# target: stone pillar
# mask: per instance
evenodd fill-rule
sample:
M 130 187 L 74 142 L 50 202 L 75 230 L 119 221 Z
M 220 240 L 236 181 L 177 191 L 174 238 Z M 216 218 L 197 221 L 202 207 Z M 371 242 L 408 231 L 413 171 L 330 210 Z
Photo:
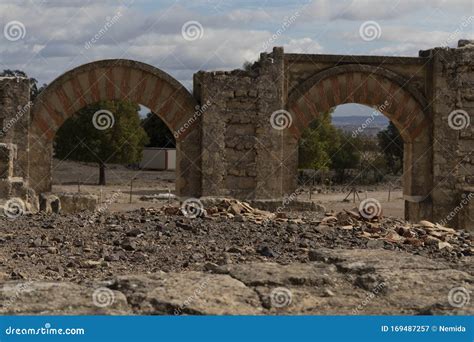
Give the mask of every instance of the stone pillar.
M 433 203 L 433 220 L 450 227 L 474 229 L 466 223 L 473 218 L 469 218 L 472 212 L 472 195 L 474 188 L 474 45 L 463 42 L 462 47 L 451 49 L 436 48 L 430 51 L 433 61 L 432 76 L 433 89 L 432 102 L 433 120 L 434 124 L 433 163 L 434 184 L 432 193 Z
M 18 77 L 4 77 L 0 79 L 0 143 L 16 144 L 18 152 L 14 168 L 13 175 L 19 177 L 28 178 L 29 171 L 28 156 L 29 151 L 28 146 L 28 141 L 30 114 L 31 103 L 30 100 L 30 82 L 28 78 Z
M 202 186 L 203 196 L 230 196 L 243 199 L 258 198 L 272 198 L 281 197 L 288 187 L 288 169 L 285 164 L 288 146 L 286 142 L 288 138 L 287 132 L 274 129 L 269 121 L 272 113 L 283 108 L 283 96 L 284 66 L 283 49 L 276 48 L 272 54 L 263 53 L 259 61 L 249 70 L 236 70 L 228 72 L 200 72 L 195 75 L 194 81 L 195 97 L 200 99 L 201 104 L 208 104 L 202 118 Z M 294 142 L 289 147 L 294 152 Z M 292 176 L 297 177 L 292 169 Z
M 0 143 L 0 199 L 6 199 L 10 198 L 12 191 L 12 184 L 11 180 L 13 176 L 14 162 L 17 152 L 15 144 L 10 144 Z
M 257 159 L 257 197 L 262 199 L 281 198 L 292 193 L 296 189 L 297 183 L 298 149 L 298 141 L 291 132 L 290 128 L 293 120 L 290 113 L 285 109 L 287 97 L 284 49 L 276 46 L 271 54 L 261 54 L 263 72 L 257 85 L 259 93 L 259 108 L 257 126 L 257 143 L 256 147 Z

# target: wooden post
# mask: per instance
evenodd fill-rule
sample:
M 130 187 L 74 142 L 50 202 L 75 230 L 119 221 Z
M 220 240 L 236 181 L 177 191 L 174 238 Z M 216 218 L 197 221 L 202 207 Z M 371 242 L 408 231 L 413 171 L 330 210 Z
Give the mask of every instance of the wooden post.
M 132 178 L 130 182 L 130 190 L 129 201 L 130 205 L 132 202 L 132 198 L 133 186 L 133 182 L 134 178 Z

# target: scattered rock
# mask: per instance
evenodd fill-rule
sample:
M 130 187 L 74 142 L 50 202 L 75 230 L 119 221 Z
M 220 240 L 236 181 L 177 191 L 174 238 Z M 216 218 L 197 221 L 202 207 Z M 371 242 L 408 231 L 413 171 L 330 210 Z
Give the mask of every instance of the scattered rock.
M 371 248 L 374 249 L 379 248 L 383 248 L 384 246 L 384 241 L 382 240 L 371 240 L 367 241 L 367 248 Z
M 134 241 L 129 238 L 127 238 L 122 241 L 121 246 L 124 250 L 131 251 L 135 250 L 137 249 L 137 245 L 135 241 Z
M 268 257 L 275 257 L 279 256 L 269 247 L 267 246 L 263 246 L 258 249 L 257 248 L 257 253 L 258 253 L 263 256 Z

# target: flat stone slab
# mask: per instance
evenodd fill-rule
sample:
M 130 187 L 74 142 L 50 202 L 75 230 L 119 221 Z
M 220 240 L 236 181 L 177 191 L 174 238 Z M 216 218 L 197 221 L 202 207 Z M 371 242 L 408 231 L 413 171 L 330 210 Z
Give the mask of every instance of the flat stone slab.
M 283 314 L 328 315 L 369 315 L 373 314 L 396 315 L 411 314 L 470 315 L 474 314 L 472 299 L 474 278 L 471 269 L 460 270 L 452 268 L 447 264 L 423 257 L 396 251 L 348 249 L 321 249 L 309 251 L 309 261 L 284 265 L 266 262 L 256 262 L 245 264 L 231 264 L 213 267 L 211 271 L 157 272 L 148 274 L 119 276 L 103 281 L 78 284 L 59 282 L 0 281 L 0 314 L 59 315 L 87 314 L 206 315 L 279 315 Z
M 132 313 L 125 297 L 122 293 L 98 286 L 87 287 L 71 283 L 63 282 L 43 282 L 39 281 L 29 282 L 17 282 L 11 281 L 0 285 L 0 315 L 101 315 L 105 314 L 110 315 L 124 315 Z
M 130 302 L 136 305 L 143 314 L 171 314 L 180 315 L 184 314 L 211 315 L 253 315 L 263 313 L 257 293 L 243 283 L 227 275 L 211 274 L 200 272 L 191 271 L 179 273 L 165 273 L 155 274 L 150 277 L 137 276 L 133 277 L 117 277 L 112 287 L 122 291 L 130 298 Z

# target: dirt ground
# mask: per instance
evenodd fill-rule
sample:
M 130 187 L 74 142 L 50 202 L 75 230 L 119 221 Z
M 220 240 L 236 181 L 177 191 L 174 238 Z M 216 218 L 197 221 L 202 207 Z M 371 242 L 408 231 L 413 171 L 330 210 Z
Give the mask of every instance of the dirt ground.
M 175 192 L 175 171 L 140 170 L 128 168 L 121 165 L 109 165 L 106 172 L 107 186 L 98 186 L 99 171 L 96 164 L 54 160 L 53 184 L 53 192 L 75 192 L 79 191 L 96 195 L 104 202 L 114 194 L 114 202 L 110 207 L 110 211 L 126 211 L 133 210 L 143 207 L 154 207 L 167 203 L 166 199 L 156 203 L 139 200 L 143 196 L 171 192 Z M 363 200 L 367 198 L 376 198 L 382 206 L 384 215 L 395 217 L 404 218 L 404 205 L 401 187 L 393 186 L 389 196 L 389 184 L 375 186 L 356 186 L 358 197 L 351 194 L 345 202 L 344 200 L 351 189 L 343 186 L 327 187 L 316 187 L 311 195 L 311 200 L 326 207 L 328 210 L 339 211 L 356 207 Z M 305 187 L 305 191 L 298 196 L 298 200 L 310 200 L 309 187 Z M 133 179 L 133 186 L 130 204 L 130 184 Z
M 107 186 L 98 186 L 99 170 L 98 166 L 92 163 L 85 163 L 54 160 L 53 165 L 53 192 L 80 192 L 92 194 L 98 196 L 101 203 L 106 201 L 113 196 L 114 200 L 107 208 L 111 211 L 126 211 L 149 207 L 157 206 L 157 203 L 149 202 L 140 200 L 141 196 L 153 195 L 169 192 L 173 194 L 175 190 L 175 171 L 142 170 L 130 168 L 120 165 L 107 165 L 106 174 Z M 168 202 L 163 200 L 162 205 Z
M 202 210 L 194 211 L 182 204 L 176 203 L 139 201 L 141 196 L 173 191 L 174 172 L 139 171 L 120 167 L 109 167 L 107 174 L 110 185 L 102 188 L 94 184 L 98 178 L 98 168 L 93 165 L 66 162 L 55 164 L 55 191 L 77 191 L 79 180 L 81 191 L 100 195 L 104 202 L 119 192 L 118 202 L 104 211 L 89 212 L 85 211 L 73 214 L 25 213 L 16 217 L 6 217 L 0 220 L 0 314 L 253 314 L 449 314 L 468 315 L 473 312 L 469 299 L 473 282 L 473 237 L 469 233 L 439 226 L 429 222 L 411 224 L 400 218 L 389 217 L 402 212 L 401 193 L 397 190 L 391 194 L 392 200 L 387 202 L 388 195 L 383 186 L 368 188 L 359 193 L 360 200 L 373 196 L 381 201 L 385 215 L 370 217 L 359 211 L 339 211 L 352 208 L 359 203 L 342 202 L 348 192 L 344 189 L 316 189 L 310 199 L 322 203 L 325 208 L 303 211 L 286 210 L 282 213 L 270 213 L 236 200 L 202 199 Z M 282 288 L 289 299 L 283 308 L 272 299 Z M 450 293 L 454 290 L 462 290 L 462 302 L 453 307 Z M 97 290 L 108 295 L 107 305 L 97 304 Z M 135 178 L 131 206 L 128 202 L 130 181 Z M 374 298 L 370 304 L 363 304 L 368 295 Z M 297 199 L 309 198 L 309 193 L 303 193 Z M 196 299 L 190 304 L 187 298 L 194 295 Z

